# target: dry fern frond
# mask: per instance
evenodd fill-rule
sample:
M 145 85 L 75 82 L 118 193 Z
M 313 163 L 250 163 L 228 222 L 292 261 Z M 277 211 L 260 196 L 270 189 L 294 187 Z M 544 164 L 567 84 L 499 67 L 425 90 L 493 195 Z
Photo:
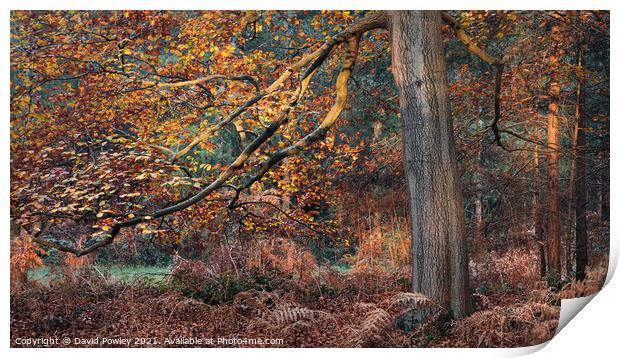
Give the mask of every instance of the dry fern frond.
M 271 315 L 274 321 L 278 324 L 288 324 L 296 322 L 302 320 L 314 321 L 324 319 L 334 319 L 332 315 L 326 312 L 318 310 L 313 310 L 303 307 L 284 307 L 273 311 Z
M 420 293 L 401 292 L 381 302 L 383 307 L 387 307 L 387 309 L 398 324 L 402 328 L 407 330 L 423 328 L 426 324 L 431 324 L 439 319 L 443 315 L 447 314 L 447 310 L 424 295 Z
M 295 336 L 308 331 L 312 326 L 312 324 L 306 321 L 301 320 L 303 321 L 297 321 L 291 324 L 286 326 L 282 331 L 282 332 L 285 336 L 289 336 L 290 335 Z
M 544 289 L 532 290 L 529 295 L 529 301 L 531 302 L 548 304 L 553 305 L 557 305 L 560 303 L 558 294 L 552 290 L 548 288 Z
M 383 301 L 382 305 L 387 307 L 388 310 L 397 309 L 407 309 L 407 310 L 415 308 L 427 307 L 434 304 L 430 299 L 421 293 L 399 292 L 399 293 Z
M 559 294 L 559 298 L 563 299 L 567 299 L 579 297 L 583 297 L 591 295 L 599 292 L 601 287 L 600 283 L 596 281 L 588 280 L 582 281 L 574 281 L 567 285 L 563 287 Z
M 540 303 L 531 302 L 524 304 L 518 304 L 507 306 L 496 306 L 489 310 L 476 312 L 463 320 L 457 321 L 452 332 L 456 339 L 464 342 L 471 347 L 514 347 L 534 345 L 549 340 L 553 336 L 559 315 L 559 307 Z
M 380 308 L 376 308 L 368 313 L 368 315 L 363 320 L 359 329 L 349 327 L 349 335 L 348 342 L 350 346 L 357 347 L 364 347 L 374 341 L 381 339 L 381 335 L 388 327 L 392 325 L 392 316 L 386 311 Z
M 532 302 L 523 307 L 526 309 L 529 309 L 532 313 L 535 318 L 545 320 L 545 321 L 550 320 L 558 319 L 560 314 L 560 308 L 556 306 L 552 306 L 547 304 L 542 303 L 538 303 Z
M 372 303 L 363 302 L 359 302 L 355 304 L 355 306 L 356 310 L 363 313 L 366 312 L 373 310 L 378 308 L 376 304 Z

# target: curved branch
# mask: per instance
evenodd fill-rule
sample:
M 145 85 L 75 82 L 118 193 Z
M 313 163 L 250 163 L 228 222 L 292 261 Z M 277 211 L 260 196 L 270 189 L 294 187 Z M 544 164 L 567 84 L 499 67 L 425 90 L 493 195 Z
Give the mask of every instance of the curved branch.
M 280 127 L 287 122 L 291 110 L 295 107 L 306 91 L 311 79 L 335 46 L 343 42 L 347 42 L 348 47 L 344 61 L 336 83 L 337 96 L 334 104 L 321 123 L 315 130 L 294 144 L 272 155 L 262 166 L 259 172 L 247 186 L 258 180 L 272 167 L 285 157 L 296 154 L 325 135 L 345 106 L 347 95 L 347 86 L 357 54 L 360 36 L 367 31 L 386 26 L 387 17 L 385 12 L 377 12 L 366 17 L 327 41 L 318 49 L 310 54 L 305 56 L 291 67 L 266 89 L 260 92 L 229 116 L 228 123 L 252 105 L 276 90 L 295 72 L 308 65 L 300 79 L 300 84 L 295 95 L 272 123 L 246 147 L 240 155 L 213 182 L 196 193 L 170 206 L 154 211 L 150 215 L 138 216 L 128 220 L 114 224 L 108 234 L 104 235 L 104 239 L 92 245 L 80 250 L 53 242 L 37 239 L 36 243 L 80 256 L 85 255 L 99 248 L 112 243 L 122 228 L 131 226 L 183 210 L 199 202 L 219 188 L 227 186 L 226 182 L 238 171 L 242 168 L 251 155 L 269 139 L 273 136 Z M 185 149 L 177 154 L 190 151 Z
M 310 65 L 304 72 L 302 79 L 306 77 L 320 66 L 329 55 L 335 46 L 345 41 L 352 36 L 358 36 L 370 30 L 385 27 L 387 19 L 386 13 L 382 11 L 370 15 L 362 19 L 333 37 L 324 42 L 318 49 L 304 56 L 294 64 L 288 67 L 285 72 L 268 87 L 262 91 L 258 91 L 255 96 L 248 100 L 235 111 L 217 124 L 209 127 L 191 141 L 186 147 L 179 151 L 173 156 L 172 160 L 175 161 L 187 154 L 195 147 L 207 139 L 234 120 L 252 106 L 264 98 L 282 87 L 285 82 L 295 73 L 299 71 L 306 66 Z
M 235 76 L 229 76 L 223 75 L 216 74 L 192 80 L 181 81 L 175 82 L 160 82 L 155 84 L 159 88 L 175 88 L 182 87 L 190 85 L 198 85 L 207 83 L 216 80 L 241 81 L 246 81 L 251 83 L 255 87 L 258 92 L 259 88 L 259 85 L 257 80 L 252 77 L 247 75 Z
M 149 215 L 141 216 L 137 216 L 133 218 L 116 224 L 111 228 L 111 232 L 103 237 L 106 238 L 84 249 L 78 249 L 55 242 L 39 239 L 35 239 L 38 244 L 56 249 L 62 251 L 72 253 L 77 256 L 83 256 L 99 248 L 112 243 L 115 237 L 120 231 L 121 228 L 133 226 L 146 221 L 163 217 L 167 215 L 184 209 L 197 203 L 216 190 L 225 185 L 226 181 L 239 169 L 243 167 L 244 164 L 253 152 L 257 149 L 275 133 L 279 127 L 287 121 L 289 112 L 296 105 L 307 89 L 307 86 L 316 71 L 309 74 L 306 78 L 302 80 L 296 95 L 289 103 L 276 120 L 259 136 L 252 142 L 245 149 L 227 169 L 219 175 L 217 179 L 194 195 L 187 197 L 172 205 L 153 212 Z
M 478 46 L 457 22 L 452 16 L 445 12 L 442 12 L 442 18 L 453 30 L 458 39 L 464 44 L 469 52 L 495 68 L 496 72 L 494 94 L 494 118 L 491 127 L 494 133 L 495 140 L 499 146 L 506 150 L 506 149 L 501 140 L 501 132 L 498 125 L 501 118 L 500 106 L 501 98 L 501 82 L 504 65 L 504 62 L 500 59 L 489 54 Z
M 238 199 L 241 191 L 248 188 L 254 183 L 259 180 L 275 165 L 285 158 L 297 154 L 302 150 L 325 136 L 340 114 L 345 107 L 347 100 L 348 90 L 347 86 L 356 60 L 359 46 L 359 36 L 354 36 L 347 41 L 348 46 L 343 64 L 336 82 L 336 98 L 335 102 L 318 127 L 310 133 L 295 143 L 275 153 L 263 162 L 258 173 L 242 186 L 237 189 L 235 195 L 229 204 L 229 208 L 235 207 L 235 203 Z
M 78 257 L 86 255 L 96 250 L 113 242 L 114 238 L 118 235 L 120 231 L 120 227 L 112 227 L 109 233 L 103 235 L 104 239 L 97 242 L 83 249 L 78 249 L 55 242 L 40 239 L 37 237 L 33 237 L 32 240 L 40 245 L 56 249 L 60 251 L 67 252 L 71 253 Z

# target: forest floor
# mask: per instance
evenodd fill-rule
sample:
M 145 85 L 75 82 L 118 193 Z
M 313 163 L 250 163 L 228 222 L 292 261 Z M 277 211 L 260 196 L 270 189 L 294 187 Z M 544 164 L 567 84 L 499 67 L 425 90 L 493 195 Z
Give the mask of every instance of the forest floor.
M 601 270 L 591 273 L 587 282 L 567 284 L 559 293 L 547 288 L 541 281 L 538 288 L 527 290 L 505 290 L 474 294 L 475 313 L 466 319 L 455 321 L 446 320 L 443 310 L 421 295 L 407 293 L 407 278 L 370 272 L 359 274 L 326 269 L 320 282 L 315 279 L 302 280 L 274 272 L 251 272 L 240 276 L 222 275 L 199 281 L 181 280 L 158 267 L 122 268 L 117 267 L 110 269 L 92 268 L 60 278 L 56 277 L 42 283 L 35 280 L 11 295 L 11 346 L 18 347 L 17 338 L 59 338 L 59 343 L 51 346 L 82 347 L 219 347 L 497 347 L 510 347 L 534 345 L 548 340 L 554 335 L 558 320 L 560 299 L 587 295 L 598 291 L 604 278 Z

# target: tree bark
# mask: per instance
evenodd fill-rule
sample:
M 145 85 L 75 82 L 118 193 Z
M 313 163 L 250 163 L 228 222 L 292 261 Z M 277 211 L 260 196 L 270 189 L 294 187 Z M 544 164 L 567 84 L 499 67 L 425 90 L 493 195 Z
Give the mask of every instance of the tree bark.
M 550 56 L 550 64 L 552 68 L 552 79 L 550 85 L 550 93 L 551 101 L 549 104 L 548 125 L 547 132 L 548 140 L 549 190 L 549 206 L 548 229 L 548 275 L 550 283 L 557 283 L 560 277 L 561 269 L 560 221 L 560 217 L 558 193 L 559 172 L 558 165 L 559 158 L 558 151 L 558 128 L 559 124 L 558 113 L 558 99 L 560 92 L 560 86 L 557 77 L 558 56 Z
M 584 159 L 586 143 L 586 134 L 584 130 L 587 126 L 587 121 L 586 114 L 584 110 L 585 92 L 585 80 L 583 74 L 579 74 L 577 93 L 577 107 L 576 109 L 578 122 L 578 126 L 575 128 L 577 132 L 575 156 L 575 225 L 575 238 L 576 280 L 583 280 L 585 277 L 585 272 L 588 261 L 587 240 L 587 225 L 586 212 L 587 194 L 586 171 L 586 164 Z M 578 58 L 579 58 L 578 66 L 583 68 L 583 59 L 584 49 L 582 45 L 579 50 Z
M 400 114 L 403 125 L 404 163 L 408 190 L 412 231 L 413 291 L 423 293 L 447 308 L 453 317 L 460 318 L 468 315 L 472 310 L 467 256 L 463 201 L 459 180 L 448 95 L 447 73 L 441 31 L 441 14 L 436 11 L 392 11 L 389 16 L 392 46 L 392 70 L 399 93 Z
M 571 154 L 572 156 L 570 168 L 570 174 L 568 186 L 568 197 L 567 201 L 568 211 L 566 222 L 565 235 L 566 238 L 565 245 L 566 276 L 569 277 L 572 270 L 572 257 L 571 242 L 573 238 L 575 210 L 575 193 L 576 187 L 575 180 L 576 164 L 578 153 L 577 145 L 579 128 L 580 106 L 578 102 L 576 106 L 574 129 L 572 133 L 572 147 Z M 581 93 L 580 83 L 578 80 L 576 92 L 578 101 L 579 103 Z
M 480 172 L 484 166 L 483 163 L 483 143 L 481 142 L 478 148 L 477 162 L 479 170 L 475 174 L 475 183 L 474 214 L 475 224 L 474 233 L 475 251 L 476 249 L 475 257 L 477 257 L 479 262 L 485 255 L 487 251 L 487 246 L 486 239 L 484 235 L 484 218 L 483 191 L 482 178 L 483 176 Z M 478 120 L 478 131 L 484 131 L 484 124 L 482 120 Z

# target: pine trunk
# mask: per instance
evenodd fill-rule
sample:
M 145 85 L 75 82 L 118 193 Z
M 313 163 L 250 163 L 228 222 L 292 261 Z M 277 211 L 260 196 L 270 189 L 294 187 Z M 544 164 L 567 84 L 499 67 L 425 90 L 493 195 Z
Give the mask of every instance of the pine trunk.
M 560 224 L 559 200 L 558 195 L 559 176 L 558 133 L 559 120 L 558 117 L 558 99 L 560 92 L 560 86 L 556 78 L 557 75 L 554 70 L 550 87 L 551 102 L 549 103 L 548 126 L 547 136 L 548 140 L 549 190 L 549 206 L 548 229 L 548 276 L 550 283 L 557 283 L 560 277 L 561 269 Z M 558 58 L 552 55 L 551 60 L 551 66 L 554 68 L 558 66 Z
M 575 221 L 576 225 L 575 230 L 575 247 L 576 269 L 576 280 L 583 280 L 585 277 L 585 270 L 588 262 L 587 239 L 587 228 L 586 211 L 587 193 L 586 170 L 584 156 L 584 152 L 586 145 L 586 134 L 584 130 L 587 126 L 584 108 L 585 94 L 585 79 L 580 75 L 577 92 L 577 109 L 578 119 L 576 147 L 575 168 Z M 582 46 L 579 52 L 579 66 L 583 66 L 582 62 L 584 50 Z

